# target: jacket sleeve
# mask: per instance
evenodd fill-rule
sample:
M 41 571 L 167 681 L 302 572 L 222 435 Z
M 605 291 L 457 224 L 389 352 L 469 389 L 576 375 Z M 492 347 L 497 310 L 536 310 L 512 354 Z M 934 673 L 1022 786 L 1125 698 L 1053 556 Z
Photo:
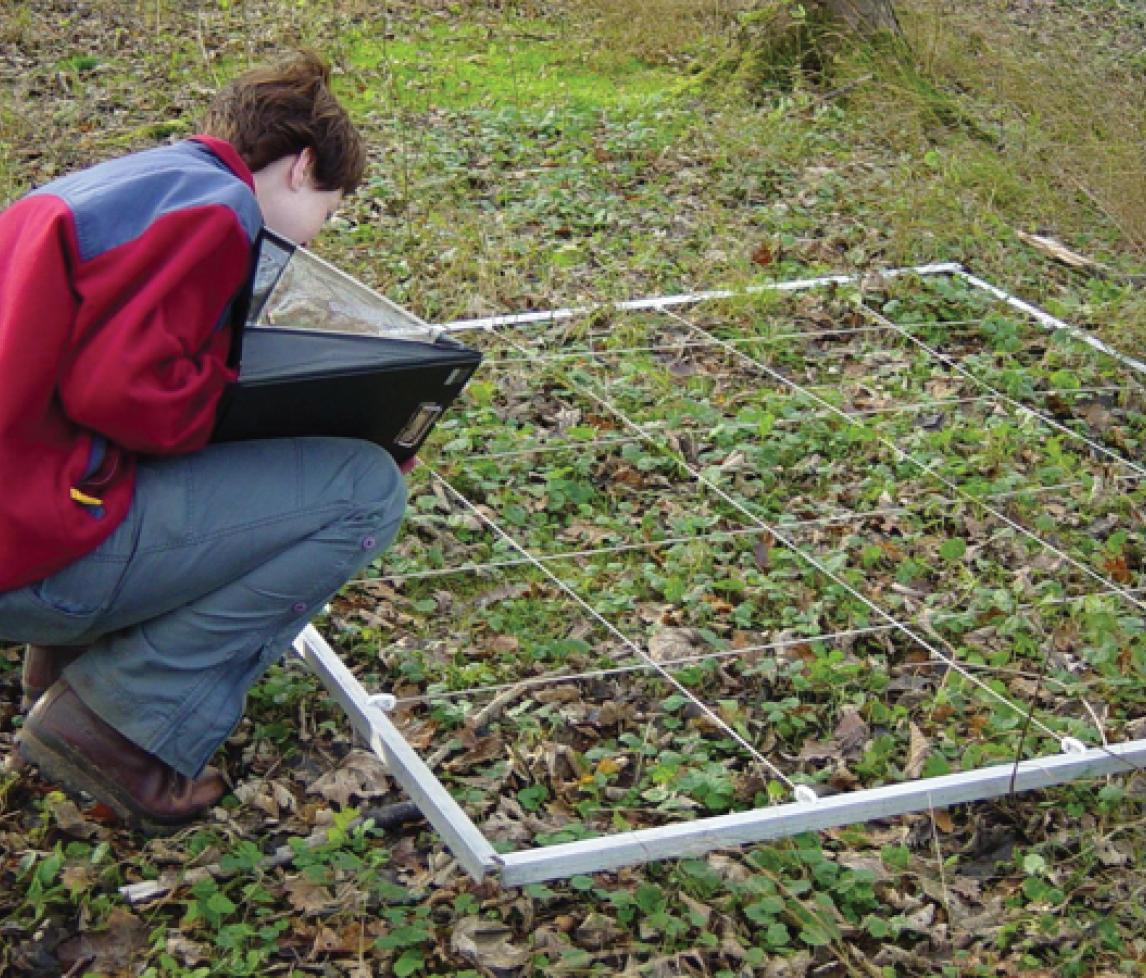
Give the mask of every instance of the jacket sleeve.
M 218 204 L 176 211 L 159 218 L 139 237 L 79 264 L 74 278 L 79 306 L 71 346 L 59 379 L 60 396 L 67 414 L 77 423 L 132 451 L 149 454 L 181 454 L 202 448 L 210 438 L 219 398 L 236 373 L 226 366 L 232 329 L 220 319 L 246 281 L 252 259 L 252 244 L 232 211 Z

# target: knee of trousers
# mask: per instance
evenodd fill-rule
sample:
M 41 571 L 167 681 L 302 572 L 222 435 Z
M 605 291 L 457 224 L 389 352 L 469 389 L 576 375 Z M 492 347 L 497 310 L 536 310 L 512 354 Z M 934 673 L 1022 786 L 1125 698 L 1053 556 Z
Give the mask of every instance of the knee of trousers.
M 405 508 L 407 497 L 406 481 L 390 454 L 384 449 L 370 442 L 355 441 L 349 447 L 354 456 L 352 500 L 364 523 L 373 523 L 381 533 L 399 520 Z

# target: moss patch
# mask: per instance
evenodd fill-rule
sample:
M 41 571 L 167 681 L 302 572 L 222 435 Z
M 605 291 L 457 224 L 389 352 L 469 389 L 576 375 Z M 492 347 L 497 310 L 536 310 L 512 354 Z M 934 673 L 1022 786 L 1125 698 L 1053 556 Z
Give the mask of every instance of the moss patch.
M 348 52 L 351 65 L 366 72 L 376 71 L 383 82 L 386 96 L 409 108 L 433 106 L 438 109 L 557 107 L 601 108 L 630 105 L 674 90 L 679 84 L 679 73 L 648 64 L 634 57 L 587 45 L 581 38 L 548 22 L 522 20 L 509 23 L 495 34 L 476 24 L 433 25 L 410 37 L 382 38 L 361 34 L 351 42 Z M 349 97 L 362 108 L 369 108 L 378 93 L 371 87 Z

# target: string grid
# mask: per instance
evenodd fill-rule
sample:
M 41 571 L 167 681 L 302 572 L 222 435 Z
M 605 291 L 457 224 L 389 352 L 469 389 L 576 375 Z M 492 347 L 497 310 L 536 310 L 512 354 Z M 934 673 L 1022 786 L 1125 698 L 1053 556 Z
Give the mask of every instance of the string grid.
M 905 276 L 868 295 L 835 288 L 755 302 L 726 298 L 673 308 L 618 310 L 485 329 L 466 338 L 487 351 L 486 366 L 436 437 L 442 448 L 415 479 L 408 530 L 380 573 L 355 582 L 347 614 L 403 635 L 381 653 L 398 706 L 393 718 L 414 746 L 434 744 L 433 765 L 493 839 L 545 842 L 802 798 L 1054 753 L 1074 745 L 1101 746 L 1139 730 L 1129 692 L 1146 670 L 1146 577 L 1142 525 L 1146 396 L 1141 379 L 1067 336 L 1057 336 L 972 290 Z

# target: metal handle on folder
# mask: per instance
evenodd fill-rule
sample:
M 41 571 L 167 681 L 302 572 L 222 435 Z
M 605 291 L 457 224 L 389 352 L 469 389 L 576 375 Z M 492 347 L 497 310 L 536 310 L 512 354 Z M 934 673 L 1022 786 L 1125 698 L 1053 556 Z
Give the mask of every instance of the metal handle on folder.
M 395 444 L 400 447 L 407 448 L 416 447 L 443 411 L 442 405 L 434 402 L 424 402 L 419 405 L 405 425 L 395 438 Z

